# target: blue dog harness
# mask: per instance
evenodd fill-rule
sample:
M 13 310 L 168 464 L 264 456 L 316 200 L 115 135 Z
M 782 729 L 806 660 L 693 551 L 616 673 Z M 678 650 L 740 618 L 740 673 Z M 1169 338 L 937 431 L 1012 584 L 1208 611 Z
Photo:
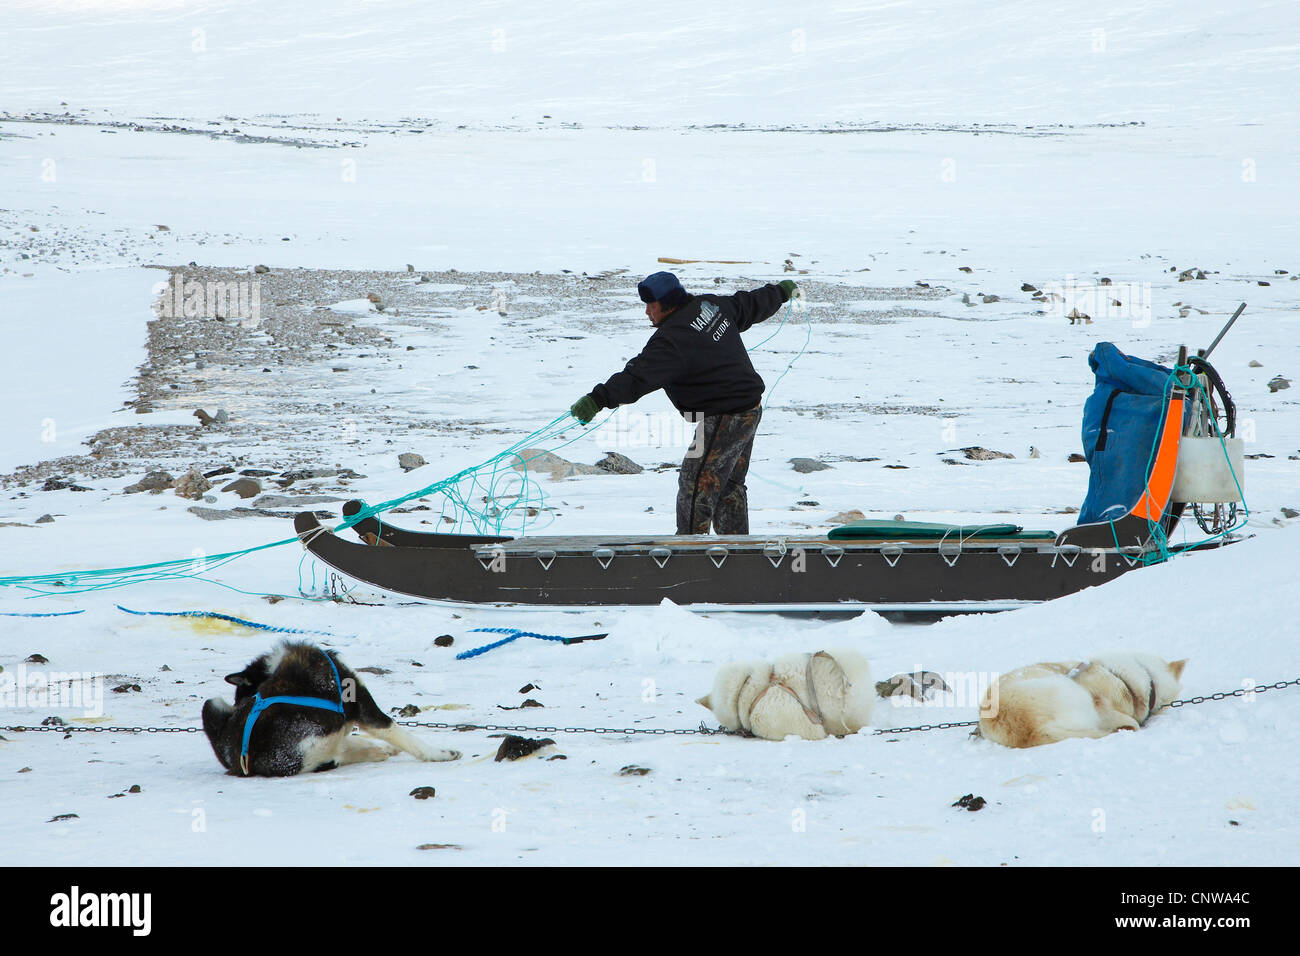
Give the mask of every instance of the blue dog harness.
M 322 652 L 334 673 L 339 698 L 337 703 L 323 698 L 286 695 L 267 698 L 262 698 L 260 692 L 255 694 L 253 706 L 246 719 L 242 740 L 240 760 L 240 769 L 244 776 L 249 775 L 248 764 L 248 751 L 252 730 L 258 718 L 264 710 L 275 704 L 288 704 L 325 710 L 344 715 L 342 686 L 336 665 L 328 653 Z

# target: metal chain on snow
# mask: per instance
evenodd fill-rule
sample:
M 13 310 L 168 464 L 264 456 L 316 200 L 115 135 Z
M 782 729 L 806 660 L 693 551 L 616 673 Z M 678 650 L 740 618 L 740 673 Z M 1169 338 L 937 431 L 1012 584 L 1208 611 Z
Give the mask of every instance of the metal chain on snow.
M 708 728 L 702 724 L 695 728 L 600 728 L 475 724 L 459 724 L 403 720 L 393 722 L 405 726 L 465 732 L 470 731 L 485 731 L 494 732 L 635 735 L 717 735 L 752 736 L 741 730 L 730 731 L 723 728 Z M 25 732 L 99 733 L 110 732 L 149 733 L 198 733 L 202 727 L 168 728 L 142 727 L 85 727 L 65 725 L 42 726 L 0 726 L 0 731 Z M 877 729 L 872 732 L 872 736 L 956 728 L 976 725 L 979 721 L 966 721 L 907 727 Z
M 1204 697 L 1199 696 L 1184 700 L 1176 700 L 1167 705 L 1171 707 L 1178 707 L 1190 704 L 1198 704 L 1208 701 L 1225 699 L 1231 697 L 1241 697 L 1251 693 L 1261 693 L 1274 689 L 1279 689 L 1294 685 L 1300 685 L 1300 677 L 1289 681 L 1283 681 L 1268 685 L 1247 688 L 1243 687 L 1229 692 L 1220 692 Z
M 203 727 L 153 727 L 75 726 L 63 724 L 50 724 L 37 726 L 0 726 L 0 731 L 21 732 L 46 732 L 70 734 L 75 733 L 117 733 L 121 732 L 138 733 L 202 733 Z
M 948 722 L 931 725 L 924 725 L 913 727 L 904 727 L 881 729 L 877 729 L 872 732 L 872 736 L 918 732 L 974 726 L 979 725 L 979 720 L 959 722 Z
M 672 729 L 650 728 L 587 728 L 567 727 L 455 724 L 412 721 L 394 721 L 402 725 L 438 729 L 464 731 L 476 730 L 545 733 L 569 733 L 674 735 L 718 735 L 753 736 L 742 730 L 727 730 L 723 728 L 708 728 L 702 723 L 698 728 Z M 877 729 L 872 732 L 872 736 L 957 728 L 977 725 L 979 720 L 960 722 L 949 722 L 923 726 Z
M 477 724 L 459 724 L 403 720 L 393 722 L 400 725 L 442 730 L 544 733 L 636 735 L 716 735 L 749 736 L 744 730 L 731 731 L 721 728 L 708 728 L 702 722 L 697 728 L 598 728 Z M 96 733 L 200 733 L 203 727 L 156 727 L 74 726 L 61 723 L 52 723 L 47 725 L 31 726 L 24 725 L 0 726 L 0 732 Z M 1300 678 L 1270 684 L 1172 701 L 1168 706 L 1172 708 L 1237 697 L 1300 685 Z M 976 726 L 980 721 L 972 720 L 910 727 L 882 728 L 873 730 L 871 736 L 879 736 Z
M 744 735 L 743 731 L 729 731 L 722 728 L 710 729 L 701 724 L 698 728 L 672 729 L 648 728 L 625 728 L 534 727 L 499 725 L 455 724 L 412 721 L 394 721 L 399 725 L 459 731 L 472 731 L 476 730 L 545 733 L 585 733 L 627 735 L 638 734 L 661 735 Z M 202 727 L 159 728 L 155 727 L 107 727 L 99 726 L 87 727 L 62 724 L 34 726 L 0 726 L 0 732 L 105 733 L 115 732 L 128 733 L 197 733 L 203 731 Z
M 626 735 L 642 734 L 653 735 L 731 735 L 744 736 L 744 731 L 731 731 L 721 728 L 711 729 L 701 723 L 699 727 L 670 729 L 654 728 L 597 728 L 493 725 L 458 724 L 412 721 L 394 721 L 401 725 L 445 730 L 468 731 L 474 730 L 543 733 L 564 733 L 579 734 L 584 733 Z

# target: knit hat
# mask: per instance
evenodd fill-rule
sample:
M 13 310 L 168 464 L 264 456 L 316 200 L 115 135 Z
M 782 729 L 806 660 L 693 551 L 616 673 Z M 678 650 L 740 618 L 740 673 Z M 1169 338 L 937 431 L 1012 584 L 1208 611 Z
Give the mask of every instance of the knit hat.
M 691 298 L 674 274 L 667 272 L 658 272 L 648 276 L 638 284 L 638 292 L 641 300 L 646 303 L 657 302 L 670 308 L 681 306 Z

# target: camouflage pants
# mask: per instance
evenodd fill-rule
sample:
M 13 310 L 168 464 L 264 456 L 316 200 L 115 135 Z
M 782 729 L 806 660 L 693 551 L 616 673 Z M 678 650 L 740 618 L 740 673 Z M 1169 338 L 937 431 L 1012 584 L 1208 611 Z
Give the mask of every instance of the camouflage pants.
M 677 534 L 708 534 L 711 524 L 717 534 L 749 534 L 747 495 L 745 482 L 755 435 L 762 413 L 761 406 L 737 414 L 707 415 L 698 423 L 695 439 L 681 466 L 676 510 L 677 518 Z

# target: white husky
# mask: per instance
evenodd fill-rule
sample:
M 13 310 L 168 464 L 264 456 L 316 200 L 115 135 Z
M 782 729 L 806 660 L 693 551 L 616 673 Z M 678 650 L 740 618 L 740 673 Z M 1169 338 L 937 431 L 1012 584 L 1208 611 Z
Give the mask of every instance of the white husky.
M 742 729 L 758 737 L 777 740 L 793 735 L 813 740 L 855 733 L 869 723 L 877 692 L 867 660 L 855 651 L 843 649 L 787 655 L 771 663 L 761 661 L 735 662 L 724 665 L 717 674 L 710 694 L 696 701 L 712 712 L 727 730 Z
M 990 687 L 981 706 L 979 735 L 1012 748 L 1032 747 L 1074 737 L 1100 738 L 1118 730 L 1137 730 L 1156 712 L 1176 699 L 1186 660 L 1170 662 L 1149 654 L 1120 651 L 1099 655 L 1085 661 L 1048 662 L 1022 667 L 1001 676 L 996 684 Z

